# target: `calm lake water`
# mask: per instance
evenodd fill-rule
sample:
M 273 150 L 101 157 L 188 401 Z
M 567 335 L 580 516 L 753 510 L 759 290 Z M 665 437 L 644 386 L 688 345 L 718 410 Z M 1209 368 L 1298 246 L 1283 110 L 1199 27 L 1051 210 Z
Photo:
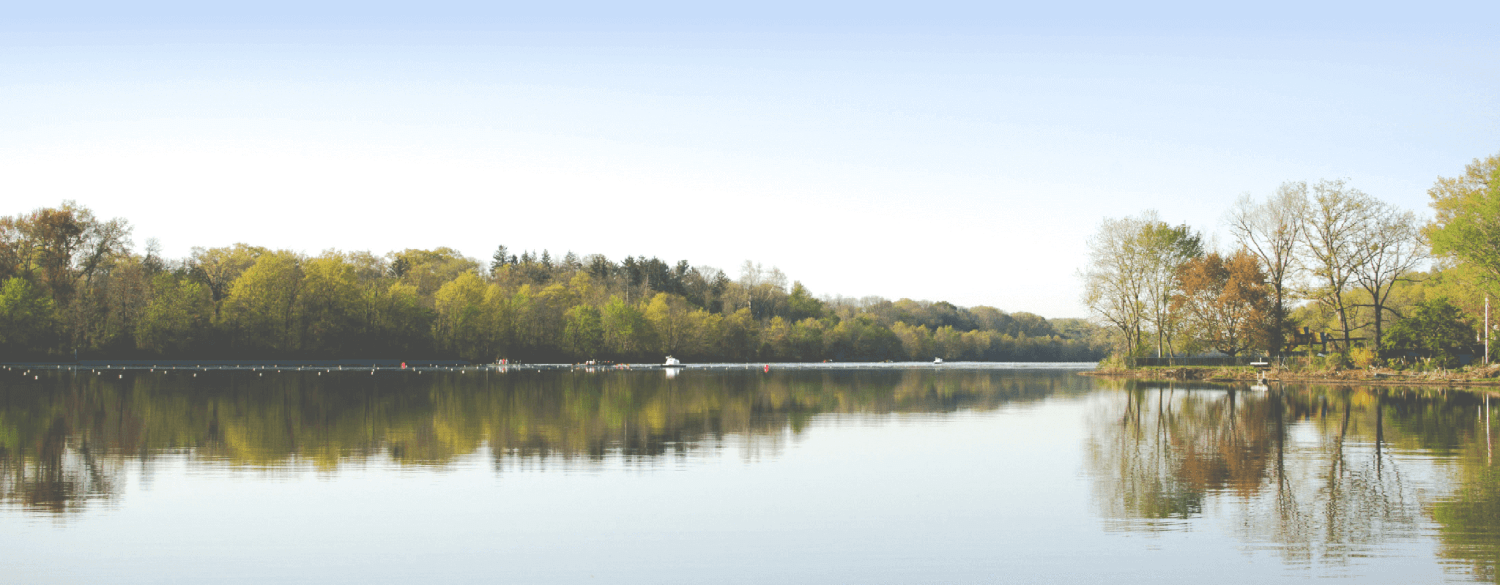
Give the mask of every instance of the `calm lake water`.
M 281 582 L 943 583 L 1168 582 L 1261 583 L 1337 576 L 1392 583 L 1495 581 L 1500 554 L 1500 491 L 1488 405 L 1482 394 L 1430 389 L 1295 385 L 1260 393 L 1242 387 L 1100 381 L 1064 368 L 950 365 L 938 368 L 715 370 L 604 372 L 202 372 L 0 372 L 0 579 L 8 583 Z

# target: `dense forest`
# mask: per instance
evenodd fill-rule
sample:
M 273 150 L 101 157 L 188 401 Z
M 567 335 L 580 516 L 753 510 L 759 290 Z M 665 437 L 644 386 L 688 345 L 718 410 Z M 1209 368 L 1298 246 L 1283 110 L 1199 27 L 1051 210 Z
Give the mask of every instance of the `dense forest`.
M 410 249 L 383 254 L 329 250 L 314 256 L 244 244 L 214 248 L 194 248 L 188 258 L 165 259 L 154 241 L 135 252 L 127 220 L 98 218 L 86 207 L 69 202 L 0 220 L 0 360 L 117 358 L 236 359 L 269 358 L 374 358 L 573 363 L 588 360 L 657 362 L 666 354 L 693 361 L 867 361 L 904 360 L 1095 361 L 1106 353 L 1091 324 L 1077 319 L 1048 320 L 1033 314 L 905 299 L 818 297 L 777 270 L 746 262 L 736 280 L 714 268 L 639 256 L 615 262 L 603 256 L 520 252 L 499 246 L 487 263 L 448 248 Z
M 1247 195 L 1236 202 L 1224 218 L 1233 244 L 1226 250 L 1211 250 L 1204 235 L 1185 225 L 1170 225 L 1151 210 L 1134 217 L 1106 219 L 1090 243 L 1090 263 L 1083 275 L 1086 302 L 1097 322 L 1106 326 L 1118 357 L 1190 355 L 1207 352 L 1229 354 L 1325 354 L 1328 366 L 1420 365 L 1445 368 L 1483 354 L 1488 297 L 1500 295 L 1500 154 L 1470 163 L 1459 176 L 1438 179 L 1428 193 L 1435 216 L 1430 221 L 1371 196 L 1341 180 L 1285 183 L 1263 201 Z M 1492 322 L 1490 352 L 1500 351 Z

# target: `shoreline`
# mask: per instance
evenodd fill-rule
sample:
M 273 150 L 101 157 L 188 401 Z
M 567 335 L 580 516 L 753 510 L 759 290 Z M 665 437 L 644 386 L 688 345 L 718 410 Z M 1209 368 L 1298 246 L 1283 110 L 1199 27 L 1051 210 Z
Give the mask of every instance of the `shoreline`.
M 561 369 L 650 369 L 663 367 L 662 363 L 628 362 L 596 364 L 570 363 L 472 363 L 459 360 L 449 361 L 427 360 L 346 359 L 342 360 L 85 360 L 77 362 L 0 362 L 0 369 L 25 368 L 43 370 L 107 369 L 114 370 L 189 370 L 210 369 L 214 370 L 259 369 L 291 370 L 335 368 L 355 368 L 398 369 L 404 363 L 411 367 L 457 369 L 500 369 L 504 370 Z M 946 362 L 942 364 L 926 362 L 710 362 L 681 364 L 682 369 L 707 370 L 759 369 L 828 370 L 914 370 L 935 371 L 1014 370 L 1036 369 L 1085 370 L 1095 366 L 1094 362 Z
M 1403 386 L 1427 386 L 1500 387 L 1500 364 L 1463 370 L 1445 370 L 1430 372 L 1408 372 L 1386 369 L 1299 371 L 1273 369 L 1268 372 L 1264 379 L 1270 382 L 1318 383 Z M 1254 370 L 1241 367 L 1224 367 L 1183 366 L 1158 368 L 1094 370 L 1079 372 L 1079 375 L 1111 379 L 1127 379 L 1169 382 L 1192 381 L 1215 382 L 1257 382 L 1261 379 Z

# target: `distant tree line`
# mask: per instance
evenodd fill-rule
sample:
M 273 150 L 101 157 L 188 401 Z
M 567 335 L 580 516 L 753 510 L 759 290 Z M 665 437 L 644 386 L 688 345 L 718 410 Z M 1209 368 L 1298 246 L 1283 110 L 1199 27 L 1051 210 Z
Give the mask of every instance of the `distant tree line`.
M 911 300 L 819 298 L 777 270 L 746 262 L 736 280 L 715 268 L 640 256 L 613 261 L 603 256 L 517 251 L 500 245 L 486 264 L 444 247 L 379 254 L 330 250 L 314 256 L 244 244 L 214 248 L 194 248 L 188 258 L 166 259 L 154 241 L 135 253 L 129 224 L 121 219 L 102 220 L 76 203 L 0 219 L 0 360 L 95 358 L 327 358 L 344 357 L 502 359 L 531 362 L 658 361 L 666 354 L 697 361 L 857 361 L 906 360 L 1087 361 L 1102 358 L 1106 348 L 1093 325 L 1078 319 L 1048 320 L 1029 313 Z
M 1118 356 L 1168 356 L 1201 353 L 1327 353 L 1346 365 L 1371 365 L 1392 360 L 1452 365 L 1457 355 L 1482 353 L 1485 298 L 1500 290 L 1500 155 L 1473 161 L 1459 178 L 1440 178 L 1429 193 L 1437 217 L 1424 223 L 1413 211 L 1400 209 L 1337 180 L 1285 183 L 1263 202 L 1247 195 L 1238 200 L 1225 219 L 1233 245 L 1226 251 L 1207 250 L 1203 236 L 1184 225 L 1170 225 L 1150 210 L 1137 217 L 1105 220 L 1089 244 L 1090 264 L 1083 273 L 1084 299 L 1096 323 L 1106 328 Z

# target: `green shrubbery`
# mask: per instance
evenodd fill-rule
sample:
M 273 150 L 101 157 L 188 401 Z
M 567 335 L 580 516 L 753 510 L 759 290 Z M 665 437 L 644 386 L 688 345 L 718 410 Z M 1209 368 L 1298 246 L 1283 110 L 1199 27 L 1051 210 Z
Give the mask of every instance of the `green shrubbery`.
M 1447 368 L 1457 364 L 1459 354 L 1469 352 L 1474 344 L 1475 330 L 1463 317 L 1459 309 L 1444 298 L 1422 301 L 1409 309 L 1405 318 L 1397 322 L 1387 330 L 1381 344 L 1382 349 L 1388 352 L 1410 353 L 1415 358 L 1429 360 Z
M 1349 361 L 1355 367 L 1364 369 L 1380 365 L 1380 359 L 1375 351 L 1367 347 L 1355 347 L 1349 351 Z

